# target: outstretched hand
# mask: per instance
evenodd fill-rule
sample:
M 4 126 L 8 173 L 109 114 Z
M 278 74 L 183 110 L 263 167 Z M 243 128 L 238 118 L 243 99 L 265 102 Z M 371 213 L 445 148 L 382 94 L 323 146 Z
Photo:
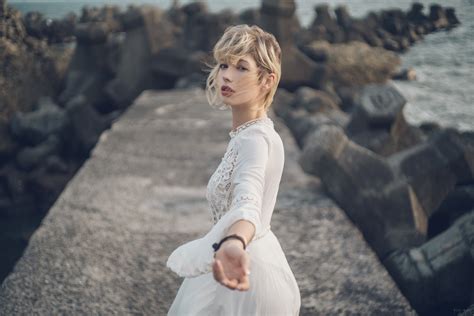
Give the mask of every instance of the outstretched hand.
M 224 242 L 215 255 L 215 259 L 212 266 L 213 273 L 215 280 L 230 289 L 235 289 L 243 291 L 248 290 L 250 286 L 249 279 L 250 269 L 249 271 L 250 262 L 248 253 L 243 249 L 242 245 L 239 241 L 229 240 Z

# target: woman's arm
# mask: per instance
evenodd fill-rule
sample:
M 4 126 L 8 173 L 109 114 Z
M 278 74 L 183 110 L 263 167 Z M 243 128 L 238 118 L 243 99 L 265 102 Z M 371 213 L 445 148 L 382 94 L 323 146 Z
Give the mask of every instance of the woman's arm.
M 255 233 L 255 227 L 251 222 L 244 220 L 239 220 L 232 225 L 228 232 L 227 236 L 229 235 L 236 234 L 244 238 L 246 242 L 247 246 L 249 242 L 253 237 Z
M 268 144 L 263 134 L 241 135 L 237 159 L 234 171 L 233 184 L 233 199 L 229 213 L 232 213 L 236 219 L 230 226 L 223 237 L 234 234 L 236 234 L 244 238 L 247 246 L 256 234 L 262 229 L 261 219 L 262 203 L 265 179 L 265 172 L 268 159 Z M 250 285 L 248 278 L 250 266 L 250 261 L 248 253 L 244 250 L 241 241 L 234 239 L 229 239 L 224 242 L 216 253 L 213 268 L 214 276 L 217 281 L 231 289 L 248 290 Z

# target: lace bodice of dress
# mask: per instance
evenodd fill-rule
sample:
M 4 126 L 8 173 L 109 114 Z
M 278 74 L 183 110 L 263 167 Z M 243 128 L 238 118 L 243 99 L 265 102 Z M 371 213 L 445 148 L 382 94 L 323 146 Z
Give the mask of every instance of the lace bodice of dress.
M 212 218 L 214 224 L 230 209 L 233 198 L 235 203 L 239 203 L 240 201 L 253 202 L 258 206 L 257 201 L 257 197 L 248 194 L 239 196 L 234 199 L 233 194 L 233 183 L 232 183 L 234 171 L 239 153 L 237 139 L 239 134 L 254 124 L 270 124 L 273 126 L 271 119 L 266 116 L 250 121 L 249 121 L 241 125 L 228 133 L 231 139 L 220 164 L 210 178 L 207 187 L 207 192 L 206 196 L 209 204 Z

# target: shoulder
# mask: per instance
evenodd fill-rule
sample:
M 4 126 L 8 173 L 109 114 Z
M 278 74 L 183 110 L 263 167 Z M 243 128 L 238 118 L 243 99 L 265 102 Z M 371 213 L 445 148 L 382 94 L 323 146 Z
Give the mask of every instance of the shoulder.
M 239 135 L 237 141 L 239 148 L 243 149 L 247 149 L 256 151 L 260 151 L 263 149 L 268 149 L 272 144 L 272 137 L 271 132 L 267 126 L 261 125 L 253 125 L 248 128 Z

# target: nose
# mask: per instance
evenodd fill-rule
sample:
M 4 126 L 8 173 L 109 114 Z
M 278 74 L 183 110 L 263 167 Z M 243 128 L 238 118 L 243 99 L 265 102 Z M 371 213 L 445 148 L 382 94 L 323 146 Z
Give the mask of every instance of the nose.
M 222 77 L 225 83 L 232 82 L 232 77 L 233 75 L 231 70 L 229 66 L 228 68 L 224 69 L 221 69 L 221 71 Z
M 229 73 L 228 72 L 223 74 L 223 78 L 224 82 L 229 83 L 227 82 L 231 82 L 231 80 L 229 76 Z

